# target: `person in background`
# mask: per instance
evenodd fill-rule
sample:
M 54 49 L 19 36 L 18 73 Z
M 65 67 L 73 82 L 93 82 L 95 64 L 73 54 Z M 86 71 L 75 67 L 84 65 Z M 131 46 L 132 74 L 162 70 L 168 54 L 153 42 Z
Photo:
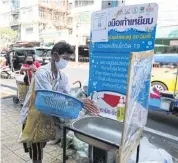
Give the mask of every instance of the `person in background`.
M 27 55 L 24 60 L 24 64 L 22 65 L 21 70 L 22 73 L 25 72 L 27 73 L 26 77 L 24 78 L 24 82 L 28 85 L 30 85 L 31 81 L 33 75 L 41 65 L 39 62 L 35 61 L 34 57 L 32 56 L 34 55 Z
M 64 42 L 58 42 L 53 46 L 51 53 L 51 62 L 42 67 L 37 70 L 30 86 L 28 94 L 27 94 L 25 102 L 21 110 L 20 119 L 23 125 L 22 134 L 22 141 L 24 146 L 25 152 L 28 152 L 33 163 L 42 163 L 43 155 L 43 149 L 48 141 L 56 139 L 56 123 L 54 118 L 50 116 L 41 113 L 40 115 L 34 106 L 35 102 L 35 91 L 40 89 L 45 90 L 51 90 L 63 93 L 69 94 L 70 92 L 69 84 L 68 79 L 63 70 L 67 66 L 68 60 L 74 52 L 72 46 Z M 84 107 L 87 111 L 93 115 L 98 115 L 99 111 L 96 105 L 88 98 L 83 98 L 85 99 L 80 99 L 84 102 Z M 60 131 L 60 136 L 62 140 L 62 126 L 65 124 L 62 121 Z M 30 139 L 34 137 L 34 133 L 39 140 L 32 140 Z M 40 137 L 46 141 L 41 142 L 39 138 Z M 26 138 L 26 142 L 23 141 L 24 138 Z M 45 122 L 45 118 L 48 119 Z M 48 126 L 47 128 L 44 126 Z M 27 142 L 27 138 L 29 138 L 28 140 Z M 31 140 L 28 144 L 29 140 Z M 40 133 L 40 135 L 37 134 Z

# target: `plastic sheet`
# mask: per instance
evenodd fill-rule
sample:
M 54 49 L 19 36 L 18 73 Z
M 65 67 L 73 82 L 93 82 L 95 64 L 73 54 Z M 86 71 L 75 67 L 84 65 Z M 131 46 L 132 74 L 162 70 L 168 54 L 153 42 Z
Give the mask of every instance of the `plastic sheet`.
M 146 137 L 144 137 L 140 142 L 140 152 L 139 163 L 173 163 L 172 156 L 167 152 L 163 149 L 156 148 L 155 146 L 150 143 Z M 127 162 L 130 163 L 135 163 L 136 155 L 136 151 L 131 157 L 131 159 Z

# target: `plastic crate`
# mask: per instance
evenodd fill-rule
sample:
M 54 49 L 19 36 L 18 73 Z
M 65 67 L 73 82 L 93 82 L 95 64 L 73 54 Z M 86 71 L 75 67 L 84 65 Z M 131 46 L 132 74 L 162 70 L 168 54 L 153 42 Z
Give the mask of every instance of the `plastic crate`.
M 40 111 L 46 114 L 57 117 L 61 118 L 70 119 L 76 119 L 79 115 L 83 107 L 83 103 L 79 100 L 71 96 L 61 93 L 53 91 L 41 90 L 37 90 L 36 93 L 35 107 Z

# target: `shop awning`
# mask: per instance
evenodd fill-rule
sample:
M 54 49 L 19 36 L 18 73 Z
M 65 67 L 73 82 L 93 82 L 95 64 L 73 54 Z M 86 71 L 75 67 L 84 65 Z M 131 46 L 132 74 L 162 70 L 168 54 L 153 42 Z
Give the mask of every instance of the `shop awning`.
M 178 30 L 175 30 L 171 32 L 168 36 L 170 38 L 178 38 Z
M 158 54 L 154 55 L 154 62 L 163 63 L 178 63 L 178 54 Z

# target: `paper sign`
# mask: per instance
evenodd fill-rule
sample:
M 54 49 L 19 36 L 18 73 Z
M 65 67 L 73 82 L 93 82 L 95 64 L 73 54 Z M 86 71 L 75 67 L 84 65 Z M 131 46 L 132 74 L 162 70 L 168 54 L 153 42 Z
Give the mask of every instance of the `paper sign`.
M 152 63 L 154 52 L 155 51 L 147 51 L 143 52 L 131 53 L 131 61 L 129 70 L 129 74 L 128 87 L 127 93 L 126 108 L 124 125 L 122 143 L 123 148 L 122 149 L 121 160 L 124 162 L 123 160 L 128 159 L 131 154 L 130 152 L 133 151 L 136 146 L 139 142 L 142 134 L 143 129 L 146 124 L 148 112 L 148 103 L 150 88 L 151 73 L 152 67 Z
M 107 19 L 108 15 L 107 11 L 104 11 L 100 12 L 95 12 L 92 16 L 92 34 L 93 32 L 92 42 L 107 42 L 108 40 L 108 23 Z

